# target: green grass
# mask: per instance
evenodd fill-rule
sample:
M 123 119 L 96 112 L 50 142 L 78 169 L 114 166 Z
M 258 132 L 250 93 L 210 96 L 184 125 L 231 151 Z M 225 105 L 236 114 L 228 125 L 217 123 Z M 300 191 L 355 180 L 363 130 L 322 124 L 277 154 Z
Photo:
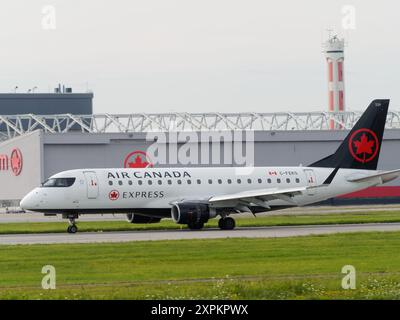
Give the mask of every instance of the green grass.
M 91 244 L 0 246 L 0 299 L 332 299 L 366 299 L 375 298 L 396 299 L 400 297 L 400 232 L 382 233 L 359 233 L 272 239 L 238 239 L 192 240 Z M 53 265 L 57 272 L 57 289 L 48 291 L 40 288 L 42 276 L 41 270 L 44 265 Z M 345 290 L 341 289 L 342 267 L 349 264 L 357 269 L 357 290 Z
M 237 218 L 237 226 L 244 227 L 271 226 L 317 225 L 330 224 L 361 223 L 400 222 L 400 211 L 369 211 L 365 212 L 337 213 L 319 215 L 313 214 L 269 216 L 265 214 L 260 215 L 256 218 L 252 217 Z M 108 221 L 82 222 L 78 221 L 79 232 L 121 231 L 138 230 L 149 230 L 174 229 L 187 228 L 185 226 L 178 225 L 170 220 L 164 220 L 160 223 L 156 224 L 133 224 L 123 221 Z M 67 222 L 62 222 L 19 223 L 8 223 L 0 224 L 0 234 L 37 233 L 41 233 L 66 232 Z M 212 219 L 206 225 L 206 227 L 217 227 L 218 219 Z

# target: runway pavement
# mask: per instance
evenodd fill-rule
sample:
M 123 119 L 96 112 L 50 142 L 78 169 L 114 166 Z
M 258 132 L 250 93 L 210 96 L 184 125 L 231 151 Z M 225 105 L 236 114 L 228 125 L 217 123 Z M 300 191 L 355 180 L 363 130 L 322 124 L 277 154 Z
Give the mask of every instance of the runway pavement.
M 35 244 L 86 243 L 119 242 L 142 241 L 173 240 L 196 239 L 244 238 L 264 238 L 287 237 L 341 233 L 356 232 L 381 231 L 400 231 L 400 223 L 380 223 L 378 224 L 366 224 L 311 226 L 273 227 L 239 228 L 229 231 L 222 231 L 218 229 L 206 229 L 201 231 L 179 230 L 155 231 L 106 232 L 68 234 L 64 233 L 44 234 L 30 234 L 0 235 L 0 245 Z

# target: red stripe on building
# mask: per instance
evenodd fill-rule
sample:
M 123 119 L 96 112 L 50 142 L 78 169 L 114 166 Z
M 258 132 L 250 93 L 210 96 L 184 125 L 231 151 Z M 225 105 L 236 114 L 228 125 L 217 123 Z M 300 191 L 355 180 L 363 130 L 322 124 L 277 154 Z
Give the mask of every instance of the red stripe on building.
M 334 111 L 334 93 L 333 91 L 329 91 L 329 111 L 332 112 Z M 329 126 L 332 131 L 334 128 L 334 121 L 331 119 L 329 122 Z
M 333 82 L 333 62 L 329 62 L 328 65 L 328 76 L 329 82 Z
M 333 91 L 329 91 L 329 111 L 332 112 L 334 111 L 334 93 Z
M 339 93 L 339 111 L 344 111 L 344 94 L 342 90 L 340 90 Z
M 339 198 L 343 199 L 362 198 L 375 198 L 396 197 L 400 197 L 400 186 L 378 186 L 376 187 L 372 187 L 359 191 L 340 196 Z
M 332 131 L 335 127 L 334 123 L 335 124 L 334 122 L 335 121 L 331 119 L 329 122 L 329 127 Z
M 338 62 L 338 81 L 343 81 L 343 62 Z

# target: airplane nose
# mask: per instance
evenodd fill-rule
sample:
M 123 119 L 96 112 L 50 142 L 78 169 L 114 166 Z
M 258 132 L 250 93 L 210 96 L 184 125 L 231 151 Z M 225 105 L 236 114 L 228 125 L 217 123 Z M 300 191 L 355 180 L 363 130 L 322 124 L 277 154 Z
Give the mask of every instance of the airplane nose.
M 24 210 L 31 210 L 35 208 L 38 204 L 38 202 L 35 196 L 36 195 L 34 191 L 33 191 L 29 193 L 20 201 L 20 207 Z

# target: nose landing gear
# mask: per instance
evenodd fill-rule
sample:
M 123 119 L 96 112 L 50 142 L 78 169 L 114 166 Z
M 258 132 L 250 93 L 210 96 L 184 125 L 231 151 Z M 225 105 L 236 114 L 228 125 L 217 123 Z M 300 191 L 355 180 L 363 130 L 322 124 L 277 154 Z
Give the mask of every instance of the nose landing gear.
M 76 219 L 78 218 L 78 214 L 70 214 L 68 215 L 63 215 L 63 218 L 65 218 L 69 220 L 69 225 L 67 229 L 67 232 L 71 234 L 75 234 L 78 230 L 78 226 L 77 228 L 75 220 Z
M 78 230 L 77 226 L 74 224 L 69 226 L 68 225 L 67 231 L 68 233 L 73 234 L 77 232 Z

